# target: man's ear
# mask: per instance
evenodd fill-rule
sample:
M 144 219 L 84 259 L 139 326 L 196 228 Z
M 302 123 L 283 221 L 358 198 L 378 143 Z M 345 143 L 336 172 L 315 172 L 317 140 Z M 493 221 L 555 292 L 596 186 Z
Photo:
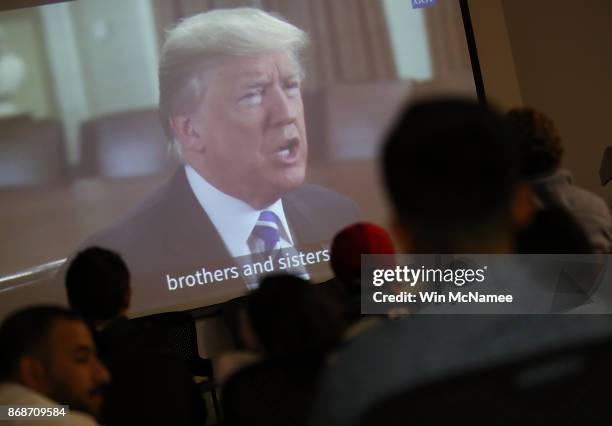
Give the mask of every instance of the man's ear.
M 520 182 L 515 188 L 512 194 L 510 210 L 512 224 L 515 229 L 523 229 L 530 223 L 536 210 L 535 195 L 531 186 L 525 182 Z
M 198 151 L 200 152 L 204 150 L 204 142 L 201 136 L 201 133 L 195 124 L 196 123 L 192 114 L 185 114 L 183 115 L 176 115 L 169 118 L 169 122 L 178 143 L 180 143 L 186 150 L 193 151 Z
M 46 394 L 48 385 L 47 375 L 44 367 L 41 361 L 37 358 L 31 355 L 24 355 L 19 361 L 17 371 L 17 381 L 27 387 L 41 393 Z

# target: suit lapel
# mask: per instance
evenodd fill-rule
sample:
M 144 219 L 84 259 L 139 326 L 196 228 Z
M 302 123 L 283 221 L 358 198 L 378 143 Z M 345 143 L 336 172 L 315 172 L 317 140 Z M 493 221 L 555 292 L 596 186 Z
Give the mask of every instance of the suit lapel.
M 294 244 L 299 245 L 317 243 L 321 242 L 324 238 L 320 234 L 320 227 L 312 220 L 317 216 L 311 212 L 311 206 L 304 201 L 301 197 L 296 196 L 295 192 L 290 192 L 283 197 L 283 206 L 290 229 L 292 234 L 295 239 Z
M 232 258 L 216 228 L 195 197 L 186 177 L 184 169 L 181 167 L 170 180 L 165 191 L 164 210 L 166 234 L 165 242 L 169 256 L 179 259 L 190 260 L 185 264 L 191 264 L 196 267 L 207 265 L 230 265 Z M 326 237 L 322 231 L 320 224 L 316 223 L 317 213 L 304 197 L 300 196 L 295 190 L 283 196 L 283 206 L 294 242 L 298 246 L 319 245 L 326 242 Z
M 181 167 L 170 180 L 167 193 L 168 202 L 164 204 L 171 210 L 165 217 L 172 218 L 168 225 L 169 232 L 173 235 L 168 235 L 171 249 L 174 255 L 178 256 L 182 259 L 188 259 L 193 258 L 203 265 L 214 264 L 231 257 L 214 225 L 197 200 L 187 180 L 184 169 Z

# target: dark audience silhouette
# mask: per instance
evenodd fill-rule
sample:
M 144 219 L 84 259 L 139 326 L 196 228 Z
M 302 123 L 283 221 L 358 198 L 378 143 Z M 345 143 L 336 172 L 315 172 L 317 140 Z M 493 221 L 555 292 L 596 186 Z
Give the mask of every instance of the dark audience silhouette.
M 363 254 L 379 254 L 377 268 L 392 269 L 399 263 L 391 236 L 381 227 L 368 223 L 356 223 L 340 231 L 330 245 L 330 263 L 335 278 L 317 285 L 290 274 L 267 276 L 251 293 L 221 304 L 216 315 L 224 317 L 236 347 L 219 358 L 211 385 L 222 389 L 222 417 L 215 420 L 229 426 L 287 425 L 340 426 L 409 423 L 411 410 L 423 425 L 430 419 L 464 421 L 493 418 L 504 397 L 515 401 L 517 412 L 505 419 L 521 419 L 521 410 L 533 411 L 533 404 L 522 397 L 524 388 L 534 397 L 537 387 L 517 388 L 514 378 L 529 365 L 555 361 L 564 387 L 575 383 L 582 393 L 581 407 L 567 400 L 559 413 L 588 408 L 588 380 L 603 366 L 612 341 L 612 324 L 608 317 L 545 315 L 468 315 L 469 310 L 442 307 L 435 303 L 422 304 L 393 321 L 386 321 L 388 315 L 372 316 L 362 313 L 363 264 Z M 515 109 L 504 116 L 493 108 L 464 98 L 438 98 L 410 103 L 387 134 L 382 155 L 382 172 L 392 209 L 391 228 L 403 254 L 589 254 L 609 252 L 612 231 L 609 213 L 597 197 L 572 185 L 570 175 L 559 169 L 563 148 L 552 121 L 533 109 Z M 159 328 L 128 319 L 131 297 L 130 272 L 118 254 L 93 246 L 79 253 L 68 266 L 65 283 L 71 311 L 55 307 L 35 307 L 13 314 L 0 327 L 0 404 L 31 402 L 65 403 L 96 416 L 103 425 L 206 425 L 207 419 L 204 401 L 187 362 L 165 345 Z M 56 336 L 58 325 L 71 325 L 87 347 L 90 374 L 84 385 L 62 379 L 65 371 L 42 358 L 72 341 L 67 330 L 61 343 Z M 503 273 L 514 290 L 536 292 L 532 275 L 521 262 L 510 259 Z M 452 404 L 450 391 L 462 392 L 463 401 L 488 400 L 477 416 Z M 74 414 L 74 424 L 94 425 L 93 418 Z M 35 363 L 47 381 L 32 380 Z M 573 370 L 567 354 L 585 365 Z M 575 379 L 566 380 L 569 371 L 577 371 Z M 443 400 L 435 399 L 446 389 Z
M 552 120 L 543 113 L 532 108 L 514 108 L 507 113 L 506 117 L 517 133 L 521 156 L 521 173 L 533 186 L 541 209 L 562 208 L 567 210 L 586 234 L 594 251 L 600 253 L 609 253 L 612 247 L 612 221 L 609 208 L 601 197 L 574 184 L 572 174 L 567 170 L 561 168 L 564 149 L 560 135 Z M 560 235 L 553 239 L 569 250 L 568 244 L 561 241 L 564 229 L 559 229 Z M 553 219 L 559 224 L 560 213 L 550 213 L 557 219 Z M 557 253 L 553 242 L 549 247 Z M 564 224 L 570 222 L 564 218 Z M 580 254 L 585 251 L 573 251 Z M 541 244 L 538 249 L 544 248 Z M 567 230 L 575 234 L 575 231 Z M 577 245 L 576 250 L 581 249 Z
M 92 247 L 80 252 L 73 260 L 68 268 L 65 282 L 70 306 L 88 320 L 94 330 L 101 360 L 107 365 L 113 377 L 102 412 L 102 422 L 108 426 L 141 424 L 154 425 L 201 425 L 205 423 L 206 413 L 203 399 L 198 391 L 186 362 L 168 350 L 153 329 L 143 327 L 127 318 L 131 292 L 129 271 L 120 256 L 113 252 L 102 248 Z
M 530 224 L 534 210 L 533 196 L 530 186 L 522 180 L 520 152 L 516 134 L 500 114 L 493 109 L 470 100 L 441 98 L 412 104 L 399 117 L 386 138 L 382 161 L 384 179 L 394 211 L 394 222 L 405 253 L 469 253 L 510 254 L 516 251 L 517 232 Z M 310 425 L 345 426 L 356 424 L 363 415 L 385 399 L 454 374 L 484 368 L 497 362 L 536 354 L 543 350 L 611 334 L 612 327 L 608 319 L 584 317 L 579 320 L 567 316 L 554 318 L 525 315 L 452 315 L 453 309 L 435 305 L 428 307 L 428 315 L 413 315 L 399 320 L 386 322 L 346 342 L 323 373 L 313 406 Z M 440 406 L 435 419 L 451 418 L 455 421 L 470 421 L 470 410 L 484 407 L 470 407 L 460 411 L 447 412 L 443 401 L 433 401 L 431 406 Z M 509 282 L 523 283 L 527 273 L 520 265 L 510 262 L 505 275 Z M 398 409 L 405 412 L 405 421 L 410 422 L 411 403 L 403 399 Z
M 227 425 L 301 425 L 306 421 L 317 375 L 325 356 L 341 339 L 343 327 L 333 305 L 322 297 L 321 293 L 305 280 L 291 275 L 279 275 L 265 278 L 258 289 L 247 296 L 246 308 L 242 317 L 244 338 L 250 350 L 262 352 L 263 360 L 243 368 L 227 380 L 223 396 L 224 419 Z

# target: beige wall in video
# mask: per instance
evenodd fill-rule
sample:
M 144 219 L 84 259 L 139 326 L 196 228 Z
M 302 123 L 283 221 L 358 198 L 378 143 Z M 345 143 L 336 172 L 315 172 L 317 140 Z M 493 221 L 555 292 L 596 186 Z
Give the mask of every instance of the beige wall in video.
M 398 77 L 405 79 L 428 80 L 433 75 L 425 17 L 423 10 L 412 10 L 410 3 L 402 0 L 383 0 L 383 6 L 389 29 L 389 36 L 393 51 Z
M 158 46 L 155 22 L 150 0 L 82 0 L 45 6 L 39 9 L 45 34 L 45 48 L 51 63 L 51 74 L 59 106 L 59 115 L 65 128 L 68 160 L 75 165 L 80 158 L 79 147 L 80 124 L 86 120 L 108 113 L 153 106 L 157 104 L 157 70 Z
M 612 198 L 612 184 L 602 188 L 599 179 L 599 168 L 604 149 L 612 144 L 612 130 L 610 123 L 612 115 L 612 3 L 608 0 L 590 0 L 578 2 L 567 0 L 504 0 L 503 5 L 524 103 L 544 111 L 556 122 L 566 148 L 562 165 L 573 172 L 576 183 L 600 194 L 609 202 Z
M 567 0 L 469 0 L 470 7 L 487 96 L 504 108 L 524 104 L 540 109 L 549 115 L 556 123 L 563 138 L 566 149 L 563 165 L 573 173 L 576 183 L 603 196 L 609 204 L 612 199 L 612 186 L 602 187 L 599 181 L 599 168 L 604 148 L 612 145 L 612 129 L 610 125 L 612 114 L 612 23 L 612 3 L 608 0 L 591 0 L 579 2 Z
M 12 101 L 20 111 L 32 114 L 35 118 L 46 118 L 55 114 L 53 93 L 49 78 L 47 58 L 40 29 L 39 19 L 37 11 L 33 9 L 24 9 L 3 13 L 0 17 L 0 29 L 3 33 L 6 44 L 2 49 L 17 54 L 26 64 L 25 78 L 18 92 L 12 97 Z
M 91 110 L 91 115 L 95 116 L 111 112 L 157 105 L 157 75 L 158 47 L 153 13 L 150 0 L 111 0 L 99 1 L 85 0 L 71 4 L 73 19 L 87 96 Z

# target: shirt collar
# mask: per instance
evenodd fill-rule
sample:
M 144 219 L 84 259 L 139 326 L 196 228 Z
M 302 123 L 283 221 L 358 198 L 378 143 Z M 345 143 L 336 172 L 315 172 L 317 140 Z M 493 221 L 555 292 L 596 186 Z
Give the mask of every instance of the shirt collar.
M 269 206 L 259 210 L 255 209 L 243 201 L 226 194 L 209 183 L 190 166 L 186 165 L 185 170 L 188 181 L 198 201 L 219 233 L 230 253 L 234 257 L 250 254 L 247 243 L 248 238 L 252 232 L 261 212 L 265 210 L 274 212 L 279 218 L 282 225 L 281 236 L 288 244 L 293 245 L 283 207 L 282 199 L 280 198 Z

